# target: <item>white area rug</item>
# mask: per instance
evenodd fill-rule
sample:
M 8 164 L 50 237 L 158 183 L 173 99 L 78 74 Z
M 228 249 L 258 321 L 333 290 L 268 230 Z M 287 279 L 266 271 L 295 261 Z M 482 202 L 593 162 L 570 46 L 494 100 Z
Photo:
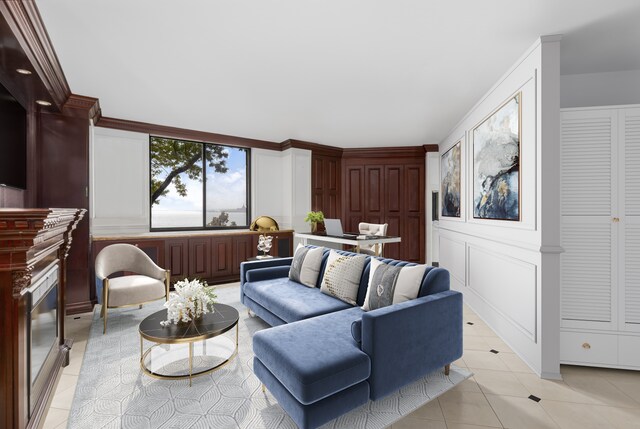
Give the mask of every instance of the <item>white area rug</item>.
M 192 388 L 187 380 L 159 380 L 143 374 L 139 367 L 140 347 L 138 325 L 148 315 L 161 309 L 163 302 L 154 303 L 139 309 L 110 310 L 107 335 L 102 335 L 102 322 L 96 309 L 69 419 L 68 427 L 72 429 L 127 428 L 135 429 L 156 428 L 214 428 L 218 429 L 235 428 L 296 428 L 295 424 L 281 408 L 271 394 L 262 392 L 261 384 L 252 371 L 252 334 L 269 326 L 257 317 L 249 317 L 244 306 L 239 303 L 239 287 L 226 287 L 217 290 L 219 302 L 234 306 L 240 312 L 239 331 L 240 338 L 238 355 L 232 362 L 215 372 L 194 378 Z M 438 371 L 402 389 L 397 393 L 378 401 L 372 401 L 325 425 L 322 429 L 372 429 L 385 428 L 471 376 L 470 372 L 452 366 L 451 375 L 445 376 L 443 371 Z M 226 334 L 233 338 L 233 330 Z M 145 349 L 152 343 L 145 343 Z

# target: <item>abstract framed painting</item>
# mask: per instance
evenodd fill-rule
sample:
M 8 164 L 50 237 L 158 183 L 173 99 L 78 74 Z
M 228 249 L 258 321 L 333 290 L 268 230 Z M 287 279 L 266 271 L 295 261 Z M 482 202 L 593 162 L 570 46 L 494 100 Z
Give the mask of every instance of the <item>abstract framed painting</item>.
M 441 156 L 441 193 L 442 197 L 441 204 L 441 215 L 444 217 L 451 217 L 460 218 L 461 214 L 461 149 L 462 141 L 459 141 Z
M 519 92 L 504 103 L 473 129 L 473 218 L 520 221 L 520 157 L 521 123 L 521 102 L 522 94 Z

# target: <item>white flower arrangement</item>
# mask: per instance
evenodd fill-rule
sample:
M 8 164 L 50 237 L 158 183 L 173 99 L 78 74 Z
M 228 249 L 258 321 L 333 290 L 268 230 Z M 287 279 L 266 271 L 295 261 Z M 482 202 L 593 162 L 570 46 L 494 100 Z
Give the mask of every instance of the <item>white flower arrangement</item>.
M 214 292 L 215 287 L 208 287 L 207 283 L 199 280 L 189 280 L 185 278 L 186 280 L 175 282 L 175 292 L 170 293 L 170 298 L 164 305 L 167 309 L 167 320 L 159 323 L 166 327 L 173 323 L 184 322 L 188 322 L 205 314 L 214 311 L 213 305 L 217 297 Z

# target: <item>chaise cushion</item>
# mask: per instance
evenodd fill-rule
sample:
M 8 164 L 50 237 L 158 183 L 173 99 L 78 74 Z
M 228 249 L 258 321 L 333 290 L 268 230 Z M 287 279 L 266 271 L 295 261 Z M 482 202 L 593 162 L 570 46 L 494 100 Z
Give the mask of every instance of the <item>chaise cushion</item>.
M 286 278 L 275 279 L 245 283 L 243 289 L 245 295 L 265 308 L 284 321 L 289 323 L 349 308 L 350 305 L 337 299 L 324 294 L 317 288 L 309 288 Z
M 350 309 L 260 331 L 255 334 L 253 340 L 253 348 L 256 357 L 301 404 L 311 404 L 357 384 L 369 378 L 371 364 L 369 356 L 363 352 L 353 339 L 351 332 L 351 324 L 362 317 L 363 311 L 357 306 Z

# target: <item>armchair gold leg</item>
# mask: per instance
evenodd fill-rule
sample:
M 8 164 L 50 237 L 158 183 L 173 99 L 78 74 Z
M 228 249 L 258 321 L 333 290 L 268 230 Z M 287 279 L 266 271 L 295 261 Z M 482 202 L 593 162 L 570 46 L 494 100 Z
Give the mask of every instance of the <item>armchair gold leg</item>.
M 265 393 L 266 393 L 266 387 L 263 383 L 262 385 L 262 392 Z
M 447 377 L 450 373 L 450 364 L 446 365 L 445 364 L 444 370 L 446 376 L 447 374 Z
M 139 306 L 139 309 L 142 309 L 143 307 L 143 306 L 141 303 Z
M 103 331 L 103 335 L 106 334 L 107 327 L 108 311 L 108 297 L 109 279 L 105 279 L 103 288 L 104 292 L 103 303 L 103 313 L 104 311 L 103 318 L 103 324 L 104 322 Z

